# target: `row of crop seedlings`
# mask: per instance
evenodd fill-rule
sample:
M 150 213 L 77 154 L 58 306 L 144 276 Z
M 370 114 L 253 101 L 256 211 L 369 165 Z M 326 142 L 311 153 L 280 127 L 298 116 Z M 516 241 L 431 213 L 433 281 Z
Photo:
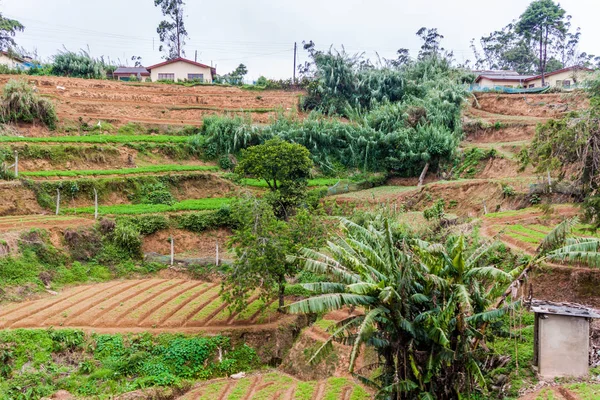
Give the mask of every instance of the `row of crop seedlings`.
M 373 398 L 365 389 L 346 378 L 330 378 L 322 382 L 311 381 L 305 382 L 298 381 L 284 374 L 273 372 L 268 374 L 245 378 L 237 381 L 222 380 L 205 385 L 185 396 L 183 400 L 209 400 L 218 399 L 237 400 L 248 398 L 255 400 L 268 400 L 282 398 L 287 394 L 295 400 L 335 400 L 346 398 L 353 400 L 365 400 Z

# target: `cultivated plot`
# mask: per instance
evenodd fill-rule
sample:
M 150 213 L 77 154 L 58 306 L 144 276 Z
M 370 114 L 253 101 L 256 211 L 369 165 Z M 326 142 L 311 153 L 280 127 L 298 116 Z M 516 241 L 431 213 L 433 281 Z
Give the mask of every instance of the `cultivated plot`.
M 234 328 L 259 328 L 268 324 L 278 322 L 281 318 L 272 304 L 264 304 L 253 298 L 249 299 L 250 304 L 247 310 L 241 313 L 231 313 L 219 295 L 220 287 L 218 283 L 178 279 L 146 279 L 118 281 L 72 288 L 53 298 L 27 302 L 0 305 L 0 328 L 76 327 L 84 329 L 120 331 L 152 330 L 167 331 L 189 331 L 216 330 Z

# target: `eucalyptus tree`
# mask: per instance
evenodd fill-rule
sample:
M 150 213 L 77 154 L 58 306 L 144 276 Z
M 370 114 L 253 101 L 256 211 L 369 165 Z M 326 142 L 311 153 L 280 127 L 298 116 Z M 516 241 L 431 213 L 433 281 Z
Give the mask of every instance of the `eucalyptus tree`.
M 16 45 L 14 38 L 17 32 L 22 32 L 25 28 L 19 21 L 4 17 L 0 12 L 0 50 L 6 50 L 15 47 Z
M 529 6 L 519 19 L 515 26 L 516 33 L 523 35 L 526 39 L 537 42 L 539 47 L 539 52 L 538 63 L 539 72 L 542 76 L 542 86 L 545 86 L 545 75 L 547 62 L 549 58 L 548 49 L 549 45 L 554 42 L 562 36 L 566 34 L 567 28 L 565 24 L 566 20 L 566 11 L 552 0 L 535 0 Z
M 184 8 L 185 4 L 183 0 L 154 0 L 155 6 L 160 8 L 163 15 L 166 19 L 161 21 L 157 29 L 161 43 L 159 51 L 165 51 L 165 59 L 172 59 L 185 56 L 185 52 L 183 48 L 185 45 L 185 40 L 188 36 L 184 21 Z

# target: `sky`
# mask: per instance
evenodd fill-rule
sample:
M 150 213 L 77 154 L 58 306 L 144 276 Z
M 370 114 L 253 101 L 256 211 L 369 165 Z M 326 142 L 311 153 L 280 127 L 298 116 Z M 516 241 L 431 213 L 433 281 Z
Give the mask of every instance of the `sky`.
M 442 46 L 454 52 L 456 61 L 460 63 L 473 58 L 470 41 L 500 29 L 516 18 L 527 8 L 529 0 L 506 0 L 500 1 L 464 0 L 246 0 L 186 0 L 185 22 L 189 37 L 185 46 L 186 58 L 194 60 L 197 51 L 198 62 L 215 66 L 219 75 L 229 72 L 242 62 L 249 70 L 247 78 L 252 81 L 262 75 L 271 78 L 291 78 L 293 71 L 293 54 L 294 42 L 298 43 L 298 64 L 305 62 L 307 57 L 301 42 L 313 40 L 319 49 L 344 47 L 350 53 L 364 53 L 373 60 L 378 55 L 392 59 L 397 49 L 408 48 L 415 57 L 421 42 L 415 34 L 421 27 L 436 28 L 445 36 Z M 44 61 L 64 47 L 70 50 L 89 49 L 94 57 L 103 55 L 120 64 L 132 66 L 131 55 L 141 56 L 143 65 L 148 66 L 162 61 L 156 27 L 163 18 L 153 0 L 104 0 L 100 2 L 87 0 L 0 0 L 0 11 L 4 16 L 20 20 L 26 30 L 16 36 L 17 44 L 29 50 L 37 49 L 38 54 Z M 572 26 L 582 28 L 580 51 L 600 55 L 600 24 L 596 21 L 600 11 L 600 0 L 564 0 L 559 3 L 572 17 Z

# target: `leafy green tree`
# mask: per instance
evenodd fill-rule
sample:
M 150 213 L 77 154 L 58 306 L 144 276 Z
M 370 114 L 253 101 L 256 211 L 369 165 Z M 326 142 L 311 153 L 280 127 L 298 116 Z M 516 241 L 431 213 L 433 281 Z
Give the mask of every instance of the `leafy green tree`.
M 248 72 L 247 68 L 244 64 L 240 64 L 235 70 L 221 77 L 222 81 L 229 84 L 239 86 L 244 83 L 244 78 Z
M 329 241 L 324 251 L 302 249 L 301 258 L 307 271 L 329 276 L 331 281 L 304 284 L 305 289 L 315 292 L 314 296 L 289 305 L 290 313 L 320 313 L 350 307 L 361 307 L 364 312 L 351 314 L 332 330 L 332 335 L 312 356 L 311 361 L 318 361 L 331 349 L 333 340 L 352 346 L 349 370 L 378 390 L 381 398 L 432 399 L 450 399 L 471 398 L 470 394 L 487 391 L 482 369 L 483 362 L 490 354 L 480 343 L 491 335 L 485 328 L 518 304 L 503 305 L 519 281 L 525 279 L 529 271 L 547 261 L 565 261 L 600 266 L 600 239 L 574 239 L 569 236 L 578 219 L 563 221 L 542 242 L 536 255 L 510 272 L 505 272 L 487 264 L 488 256 L 495 245 L 483 245 L 473 251 L 468 251 L 464 237 L 453 238 L 447 247 L 439 243 L 431 243 L 418 239 L 402 239 L 402 233 L 396 229 L 392 218 L 376 215 L 361 225 L 342 219 L 343 235 Z M 366 372 L 379 371 L 367 377 L 355 369 L 357 357 L 364 347 L 371 347 L 378 353 L 379 361 L 365 367 Z
M 277 298 L 280 310 L 284 305 L 286 280 L 293 277 L 301 270 L 299 262 L 288 259 L 288 255 L 295 255 L 300 248 L 307 246 L 319 246 L 322 241 L 324 228 L 319 219 L 306 209 L 301 209 L 287 222 L 277 218 L 270 204 L 263 200 L 252 197 L 238 201 L 232 205 L 233 214 L 237 226 L 230 241 L 230 246 L 235 250 L 236 260 L 232 270 L 225 276 L 222 286 L 222 296 L 237 311 L 243 310 L 247 305 L 247 300 L 258 291 L 258 295 L 265 303 Z
M 271 200 L 278 217 L 286 219 L 292 214 L 293 210 L 301 201 L 306 193 L 308 181 L 313 164 L 310 158 L 310 152 L 303 145 L 286 142 L 277 138 L 267 141 L 261 145 L 251 147 L 241 152 L 241 159 L 235 171 L 241 175 L 260 179 L 265 181 L 272 193 Z
M 511 23 L 501 30 L 490 33 L 490 35 L 482 37 L 479 42 L 481 46 L 481 54 L 473 40 L 471 46 L 475 56 L 475 67 L 479 69 L 506 70 L 514 70 L 522 74 L 531 74 L 536 70 L 537 64 L 535 53 L 529 42 L 516 33 L 514 29 L 514 24 Z
M 25 28 L 19 21 L 4 17 L 0 12 L 0 50 L 7 50 L 16 46 L 14 38 L 17 32 L 22 32 Z
M 538 63 L 539 71 L 542 76 L 542 86 L 545 86 L 545 74 L 547 70 L 547 62 L 549 58 L 548 47 L 567 32 L 566 21 L 566 12 L 559 4 L 555 4 L 553 0 L 534 0 L 520 17 L 515 27 L 516 33 L 523 35 L 526 39 L 537 42 L 539 46 L 539 65 Z
M 297 313 L 319 313 L 350 307 L 361 307 L 365 312 L 350 315 L 338 324 L 331 336 L 312 357 L 312 361 L 317 361 L 330 349 L 333 340 L 351 345 L 350 372 L 357 373 L 363 381 L 377 388 L 384 398 L 454 399 L 485 385 L 479 362 L 486 353 L 481 349 L 472 350 L 472 341 L 477 335 L 477 328 L 487 321 L 496 321 L 507 309 L 488 309 L 494 297 L 502 292 L 501 284 L 511 280 L 511 275 L 484 263 L 485 256 L 492 246 L 485 246 L 468 255 L 464 239 L 460 237 L 453 242 L 448 251 L 443 245 L 417 240 L 399 241 L 393 220 L 379 215 L 361 225 L 342 220 L 343 236 L 331 240 L 323 252 L 307 249 L 300 251 L 307 271 L 330 276 L 330 281 L 303 285 L 306 289 L 316 292 L 314 296 L 289 305 L 289 311 Z M 356 359 L 365 346 L 374 348 L 381 359 L 365 369 L 379 368 L 377 373 L 368 377 L 355 370 Z
M 165 51 L 165 59 L 172 59 L 185 56 L 185 52 L 183 48 L 185 45 L 185 39 L 189 37 L 184 22 L 184 8 L 185 4 L 183 0 L 154 0 L 155 6 L 161 9 L 162 13 L 167 19 L 160 22 L 157 30 L 161 43 L 159 51 Z

